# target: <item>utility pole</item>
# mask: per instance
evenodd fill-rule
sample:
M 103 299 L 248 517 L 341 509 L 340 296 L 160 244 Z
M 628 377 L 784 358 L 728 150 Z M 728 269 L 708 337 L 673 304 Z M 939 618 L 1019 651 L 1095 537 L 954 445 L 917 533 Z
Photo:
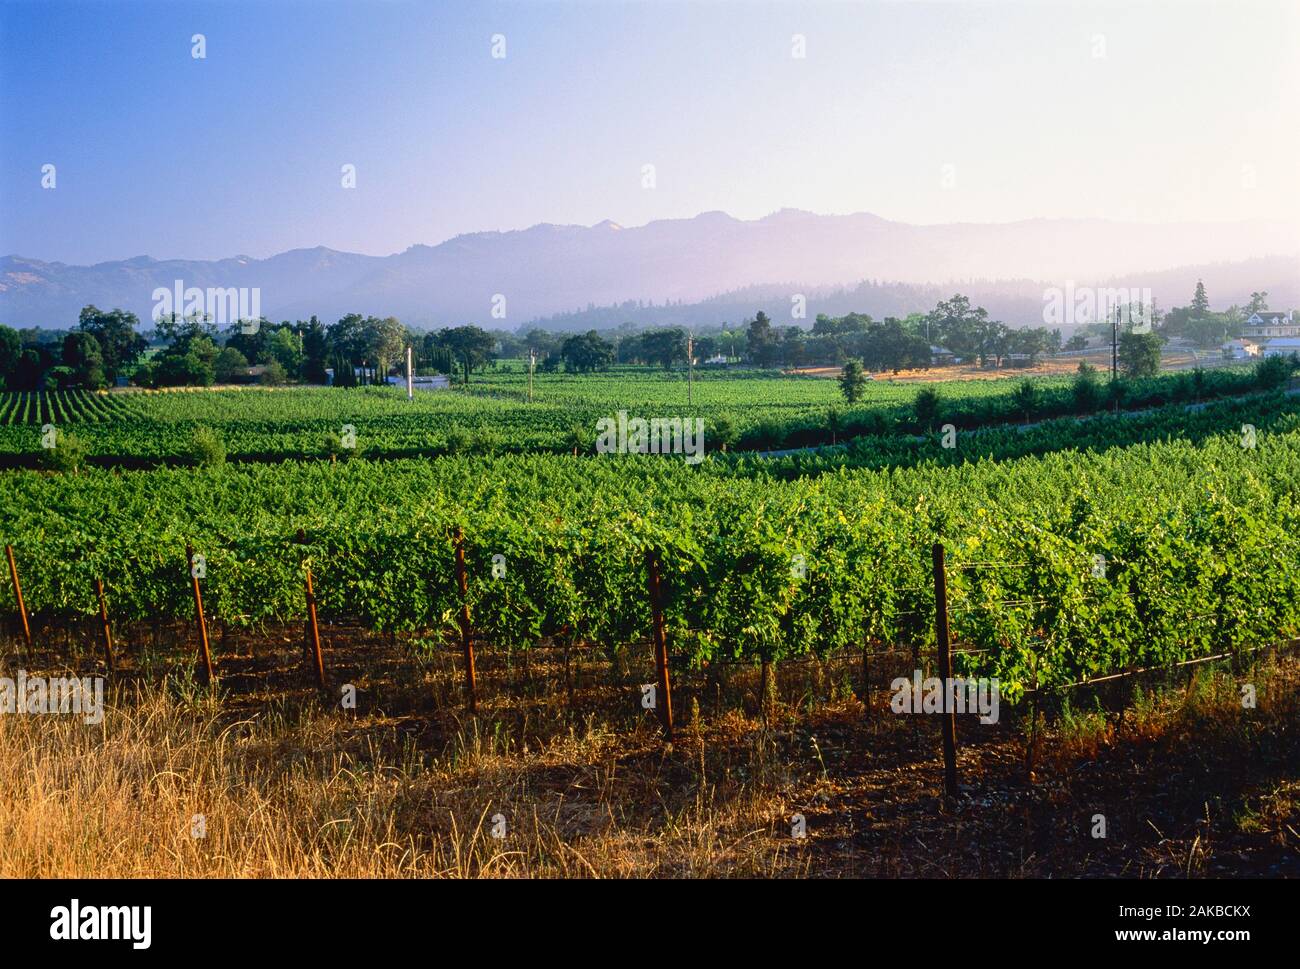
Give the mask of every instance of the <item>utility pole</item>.
M 1117 377 L 1117 351 L 1119 316 L 1119 308 L 1116 307 L 1112 322 L 1112 360 L 1111 375 L 1112 383 Z
M 533 377 L 536 361 L 536 350 L 530 347 L 529 356 L 528 387 L 528 400 L 531 404 L 533 400 Z
M 406 371 L 408 400 L 413 400 L 413 349 L 409 344 L 406 353 Z
M 688 364 L 688 406 L 693 402 L 693 366 L 694 362 L 693 355 L 693 334 L 688 332 L 687 342 Z

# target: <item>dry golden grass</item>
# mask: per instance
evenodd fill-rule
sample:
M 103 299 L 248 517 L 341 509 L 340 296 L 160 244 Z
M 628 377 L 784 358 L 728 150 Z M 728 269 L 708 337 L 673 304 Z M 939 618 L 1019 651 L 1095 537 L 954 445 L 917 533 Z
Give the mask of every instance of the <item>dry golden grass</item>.
M 612 738 L 596 728 L 558 738 L 544 749 L 523 751 L 472 723 L 455 737 L 445 756 L 430 760 L 399 737 L 370 731 L 364 758 L 351 752 L 355 722 L 324 710 L 274 711 L 226 724 L 217 701 L 173 686 L 135 685 L 107 697 L 103 723 L 89 726 L 76 716 L 0 716 L 0 848 L 0 877 L 328 877 L 655 876 L 780 875 L 797 873 L 798 865 L 771 836 L 772 805 L 750 790 L 732 789 L 723 801 L 706 778 L 665 786 L 655 756 L 620 765 Z M 207 836 L 191 837 L 192 817 L 202 814 Z M 493 816 L 506 818 L 506 837 L 492 837 Z M 642 742 L 655 746 L 649 730 Z
M 185 655 L 171 665 L 136 642 L 97 726 L 78 716 L 0 715 L 0 877 L 750 877 L 1286 874 L 1300 870 L 1296 777 L 1299 663 L 1284 657 L 1250 673 L 1260 692 L 1260 707 L 1243 716 L 1233 674 L 1204 670 L 1109 705 L 1088 699 L 1090 712 L 1056 711 L 1041 730 L 1038 782 L 1030 785 L 1024 771 L 1024 725 L 1013 710 L 993 732 L 959 729 L 963 798 L 947 803 L 941 796 L 936 719 L 890 717 L 886 692 L 874 689 L 869 714 L 846 686 L 853 665 L 782 665 L 779 706 L 767 724 L 757 714 L 757 673 L 737 670 L 716 683 L 682 677 L 677 743 L 664 747 L 651 720 L 628 713 L 627 686 L 644 673 L 577 663 L 575 673 L 541 655 L 509 672 L 486 653 L 482 717 L 469 717 L 461 705 L 455 652 L 416 656 L 409 645 L 373 637 L 335 644 L 336 671 L 373 699 L 355 712 L 332 708 L 304 682 L 291 629 L 224 654 L 222 688 L 214 695 L 193 684 Z M 1080 818 L 1105 804 L 1119 834 L 1103 846 L 1080 836 Z M 74 642 L 51 648 L 85 671 L 93 662 L 93 645 Z M 806 814 L 807 838 L 791 837 L 790 817 Z M 205 837 L 190 834 L 194 815 L 204 816 Z M 8 676 L 22 663 L 12 651 L 2 663 Z M 505 819 L 505 837 L 493 837 L 495 816 Z

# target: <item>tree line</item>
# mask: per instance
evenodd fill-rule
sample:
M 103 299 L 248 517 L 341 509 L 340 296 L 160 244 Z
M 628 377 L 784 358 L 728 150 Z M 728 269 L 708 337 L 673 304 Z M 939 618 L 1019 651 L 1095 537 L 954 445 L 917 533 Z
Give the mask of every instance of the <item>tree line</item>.
M 679 368 L 691 357 L 698 363 L 743 363 L 760 369 L 855 365 L 862 373 L 925 368 L 959 359 L 999 368 L 1010 360 L 1032 366 L 1044 355 L 1087 347 L 1089 336 L 1109 341 L 1111 323 L 1100 320 L 1084 328 L 1063 345 L 1059 329 L 1008 327 L 958 293 L 926 312 L 875 320 L 870 314 L 818 315 L 810 327 L 775 324 L 763 311 L 737 325 L 722 323 L 690 333 L 683 327 L 640 328 L 631 323 L 609 330 L 562 335 L 535 327 L 516 334 L 467 325 L 425 332 L 409 328 L 395 318 L 349 314 L 327 325 L 314 316 L 305 321 L 244 320 L 222 330 L 207 317 L 169 315 L 156 320 L 154 330 L 142 333 L 139 319 L 130 312 L 84 307 L 73 330 L 0 329 L 0 388 L 11 390 L 97 389 L 126 380 L 147 388 L 250 381 L 270 385 L 297 382 L 346 386 L 381 382 L 403 367 L 406 348 L 411 346 L 417 374 L 450 373 L 463 382 L 498 359 L 531 359 L 542 372 L 590 373 L 619 364 Z M 1121 365 L 1131 377 L 1158 370 L 1161 343 L 1171 337 L 1185 337 L 1199 344 L 1215 345 L 1236 334 L 1247 315 L 1267 307 L 1267 293 L 1253 293 L 1249 306 L 1213 312 L 1200 281 L 1190 305 L 1161 314 L 1154 306 L 1142 308 L 1153 325 L 1149 334 L 1135 333 L 1127 322 L 1120 340 Z
M 0 328 L 0 389 L 12 391 L 51 391 L 76 388 L 95 390 L 127 381 L 141 387 L 207 386 L 214 383 L 253 382 L 274 386 L 292 381 L 314 384 L 333 382 L 341 387 L 383 382 L 389 373 L 404 366 L 406 347 L 411 346 L 417 373 L 471 373 L 501 353 L 503 341 L 514 341 L 517 354 L 523 343 L 507 334 L 491 334 L 475 326 L 444 328 L 435 332 L 412 331 L 396 319 L 349 314 L 328 325 L 314 317 L 306 321 L 244 320 L 223 329 L 206 316 L 170 314 L 156 319 L 154 330 L 142 332 L 137 315 L 118 309 L 106 311 L 92 305 L 82 309 L 75 330 L 55 330 Z

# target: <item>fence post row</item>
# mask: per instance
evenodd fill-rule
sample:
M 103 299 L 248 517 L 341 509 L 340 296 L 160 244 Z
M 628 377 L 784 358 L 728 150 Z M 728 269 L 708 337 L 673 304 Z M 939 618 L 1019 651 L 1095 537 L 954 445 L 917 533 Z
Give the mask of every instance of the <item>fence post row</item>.
M 476 685 L 476 671 L 471 632 L 471 624 L 468 597 L 468 588 L 464 554 L 464 542 L 463 529 L 458 525 L 455 537 L 455 557 L 456 573 L 461 600 L 460 632 L 465 662 L 466 686 L 468 707 L 471 714 L 477 714 Z
M 15 592 L 17 607 L 23 629 L 28 657 L 31 658 L 32 652 L 32 639 L 31 632 L 12 546 L 7 544 L 5 548 L 12 582 Z
M 209 645 L 209 640 L 199 580 L 194 570 L 194 553 L 191 545 L 187 544 L 186 549 L 186 556 L 192 583 L 192 591 L 195 604 L 200 640 L 201 657 L 206 678 L 206 682 L 210 685 L 214 682 L 214 676 Z
M 956 796 L 958 792 L 956 764 L 955 712 L 951 688 L 952 672 L 945 558 L 944 548 L 940 542 L 932 545 L 932 558 L 936 608 L 936 629 L 939 675 L 943 688 L 943 708 L 941 714 L 945 793 L 949 796 Z M 919 703 L 920 697 L 914 697 L 914 703 Z
M 673 738 L 673 722 L 665 627 L 662 609 L 662 589 L 658 555 L 654 550 L 647 550 L 646 555 L 648 592 L 652 616 L 652 634 L 656 668 L 658 695 L 656 705 L 666 740 L 671 742 Z
M 95 587 L 99 608 L 106 665 L 109 674 L 115 673 L 111 628 L 107 610 L 103 584 L 101 579 L 95 578 Z

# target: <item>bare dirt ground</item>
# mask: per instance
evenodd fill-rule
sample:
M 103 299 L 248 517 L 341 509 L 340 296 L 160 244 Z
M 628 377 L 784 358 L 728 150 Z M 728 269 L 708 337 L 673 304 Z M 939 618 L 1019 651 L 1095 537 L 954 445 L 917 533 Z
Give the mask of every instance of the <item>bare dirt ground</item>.
M 639 684 L 653 681 L 647 648 L 634 648 L 613 664 L 598 649 L 549 647 L 525 659 L 480 647 L 479 715 L 465 710 L 460 656 L 446 643 L 325 627 L 328 690 L 319 692 L 303 668 L 301 627 L 213 635 L 219 685 L 214 694 L 193 681 L 193 632 L 143 626 L 119 632 L 120 672 L 110 681 L 102 725 L 87 726 L 74 716 L 0 715 L 0 862 L 2 876 L 529 876 L 1090 877 L 1300 876 L 1300 662 L 1283 654 L 1232 674 L 1199 666 L 1144 685 L 1132 681 L 1046 710 L 1037 732 L 1033 781 L 1028 774 L 1027 713 L 1008 709 L 993 727 L 963 719 L 958 728 L 961 797 L 943 797 L 938 717 L 893 715 L 887 683 L 916 662 L 904 653 L 872 660 L 870 697 L 864 706 L 859 656 L 781 664 L 776 707 L 762 716 L 757 671 L 743 666 L 677 672 L 673 697 L 679 731 L 669 746 L 640 704 Z M 28 660 L 12 639 L 0 654 L 4 673 L 73 670 L 88 676 L 102 666 L 91 631 L 39 633 L 37 654 Z M 1246 679 L 1258 688 L 1258 708 L 1242 710 L 1237 689 Z M 339 709 L 343 684 L 356 686 L 356 710 Z M 806 837 L 795 837 L 795 814 L 805 818 Z M 1101 814 L 1107 836 L 1092 837 Z

